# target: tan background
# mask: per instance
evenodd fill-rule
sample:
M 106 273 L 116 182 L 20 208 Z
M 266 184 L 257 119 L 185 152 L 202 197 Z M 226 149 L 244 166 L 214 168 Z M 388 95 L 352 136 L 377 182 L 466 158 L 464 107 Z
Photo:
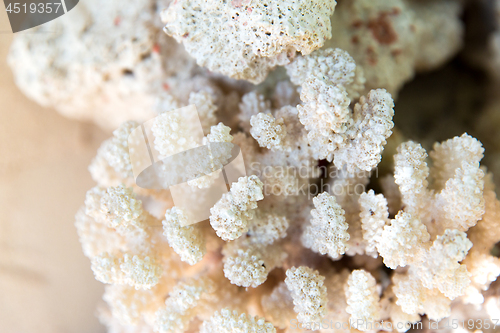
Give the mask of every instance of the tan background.
M 55 111 L 43 108 L 28 99 L 17 89 L 5 60 L 12 37 L 4 6 L 0 4 L 0 250 L 0 333 L 16 333 L 33 332 L 40 333 L 105 332 L 93 314 L 103 292 L 103 286 L 93 278 L 88 259 L 83 256 L 74 225 L 74 214 L 83 202 L 86 190 L 95 185 L 88 174 L 87 168 L 100 143 L 107 135 L 91 125 L 79 123 L 59 116 Z

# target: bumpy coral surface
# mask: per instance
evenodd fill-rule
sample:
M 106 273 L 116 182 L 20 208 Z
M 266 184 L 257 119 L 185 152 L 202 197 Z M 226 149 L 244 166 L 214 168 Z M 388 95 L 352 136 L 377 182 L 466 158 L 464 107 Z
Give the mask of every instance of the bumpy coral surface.
M 305 1 L 292 0 L 264 1 L 247 0 L 237 1 L 218 0 L 214 1 L 191 0 L 187 1 L 174 1 L 162 14 L 162 19 L 165 24 L 165 32 L 183 44 L 190 55 L 197 60 L 198 64 L 211 70 L 238 79 L 243 79 L 256 83 L 262 82 L 272 67 L 288 63 L 296 51 L 306 55 L 321 47 L 331 36 L 330 17 L 334 10 L 336 2 L 323 0 Z M 210 28 L 214 26 L 219 26 L 218 31 Z
M 399 102 L 394 100 L 402 86 L 418 72 L 437 68 L 459 51 L 463 41 L 462 0 L 347 0 L 276 0 L 191 0 L 126 2 L 96 6 L 95 0 L 80 5 L 78 20 L 63 19 L 50 23 L 59 33 L 43 35 L 41 44 L 27 34 L 15 39 L 9 59 L 20 87 L 34 99 L 79 119 L 89 119 L 116 131 L 100 147 L 88 170 L 98 185 L 88 191 L 84 204 L 76 216 L 76 228 L 95 278 L 107 285 L 98 316 L 111 332 L 311 332 L 406 331 L 421 320 L 441 320 L 471 306 L 494 319 L 498 303 L 497 287 L 490 287 L 500 273 L 497 243 L 500 239 L 500 202 L 496 197 L 492 174 L 481 164 L 485 151 L 480 141 L 466 133 L 432 145 L 406 139 L 392 121 Z M 141 150 L 130 136 L 137 129 L 144 132 L 151 163 L 198 150 L 190 160 L 157 168 L 165 175 L 184 177 L 185 181 L 151 188 L 138 181 L 136 156 Z M 190 210 L 200 209 L 211 202 L 197 224 L 190 220 Z M 476 126 L 496 132 L 487 115 Z M 188 115 L 195 105 L 199 119 Z M 199 154 L 200 144 L 208 148 Z

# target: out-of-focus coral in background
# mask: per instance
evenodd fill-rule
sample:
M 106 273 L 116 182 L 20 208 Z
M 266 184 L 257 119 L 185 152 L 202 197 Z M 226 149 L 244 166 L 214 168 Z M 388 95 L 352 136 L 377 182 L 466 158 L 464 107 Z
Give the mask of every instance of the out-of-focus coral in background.
M 334 0 L 296 1 L 174 1 L 166 11 L 169 0 L 110 1 L 88 0 L 60 21 L 21 33 L 14 44 L 4 11 L 0 16 L 0 86 L 0 333 L 49 332 L 104 332 L 94 312 L 98 303 L 108 303 L 98 313 L 111 332 L 185 331 L 218 332 L 238 324 L 275 333 L 273 326 L 246 316 L 261 315 L 281 329 L 294 320 L 305 323 L 323 319 L 410 322 L 448 317 L 485 318 L 485 312 L 471 314 L 472 306 L 484 303 L 482 294 L 498 274 L 498 204 L 493 191 L 493 181 L 479 165 L 486 148 L 484 163 L 500 186 L 499 102 L 500 70 L 500 0 L 339 0 L 331 23 Z M 210 223 L 187 226 L 182 210 L 171 206 L 170 193 L 136 187 L 126 138 L 139 123 L 157 115 L 153 128 L 155 149 L 164 157 L 193 148 L 177 134 L 193 132 L 169 111 L 188 104 L 197 105 L 207 142 L 238 144 L 247 163 L 256 162 L 258 174 L 240 178 L 210 211 Z M 298 183 L 324 188 L 314 200 L 264 192 L 265 185 L 273 184 L 283 188 Z M 310 170 L 297 179 L 288 171 L 277 177 L 260 172 L 286 166 Z M 484 295 L 498 309 L 500 284 L 497 280 Z M 201 189 L 214 180 L 208 174 L 187 183 Z M 336 175 L 322 175 L 314 169 L 328 164 Z M 342 186 L 342 194 L 328 193 L 327 185 Z M 350 187 L 361 186 L 364 193 L 349 194 Z M 223 304 L 245 314 L 219 309 Z M 464 295 L 465 305 L 451 301 Z M 105 289 L 94 278 L 109 285 Z
M 74 224 L 74 215 L 84 198 L 86 190 L 93 185 L 87 167 L 105 134 L 95 126 L 64 118 L 53 110 L 42 108 L 22 94 L 14 83 L 12 74 L 6 63 L 7 53 L 13 37 L 5 11 L 0 10 L 0 317 L 0 331 L 4 333 L 45 332 L 104 332 L 94 313 L 103 292 L 103 286 L 95 280 L 89 268 L 89 260 L 83 255 Z

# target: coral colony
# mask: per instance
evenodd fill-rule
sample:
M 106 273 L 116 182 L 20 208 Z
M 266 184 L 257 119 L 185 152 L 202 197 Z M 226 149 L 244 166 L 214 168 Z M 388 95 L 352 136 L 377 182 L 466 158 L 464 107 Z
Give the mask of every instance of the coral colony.
M 106 284 L 103 303 L 98 309 L 99 318 L 111 332 L 310 332 L 405 331 L 417 327 L 432 328 L 435 321 L 451 318 L 447 331 L 494 329 L 500 317 L 499 294 L 485 292 L 500 273 L 500 259 L 490 253 L 500 239 L 500 203 L 495 194 L 493 176 L 481 163 L 484 152 L 481 142 L 466 133 L 436 144 L 427 152 L 418 142 L 393 140 L 383 151 L 393 132 L 394 101 L 403 84 L 412 79 L 416 72 L 440 67 L 460 50 L 463 41 L 462 0 L 338 0 L 242 0 L 108 1 L 86 0 L 62 18 L 49 23 L 57 33 L 37 35 L 38 41 L 30 34 L 21 34 L 14 40 L 9 59 L 20 88 L 33 99 L 74 118 L 91 120 L 115 132 L 101 145 L 89 169 L 97 185 L 86 194 L 85 204 L 76 214 L 76 225 L 82 246 L 97 280 Z M 169 189 L 149 189 L 136 185 L 129 135 L 145 121 L 153 119 L 151 144 L 163 159 L 196 146 L 190 140 L 190 124 L 171 112 L 195 104 L 206 143 L 232 143 L 240 149 L 247 172 L 232 183 L 210 208 L 204 221 L 191 223 L 187 209 L 175 206 Z M 229 158 L 213 152 L 208 171 L 189 180 L 183 194 L 195 206 L 194 194 L 222 177 L 220 170 Z M 385 164 L 392 172 L 379 176 L 378 163 Z M 462 309 L 467 306 L 477 309 L 473 314 Z M 470 319 L 483 325 L 470 327 Z

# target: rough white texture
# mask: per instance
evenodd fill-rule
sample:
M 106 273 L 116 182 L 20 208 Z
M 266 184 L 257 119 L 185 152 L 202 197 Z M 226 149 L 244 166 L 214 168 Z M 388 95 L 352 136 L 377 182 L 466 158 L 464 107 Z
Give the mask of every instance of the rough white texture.
M 249 228 L 248 235 L 253 243 L 257 243 L 265 245 L 269 245 L 277 241 L 286 237 L 289 224 L 288 220 L 286 216 L 281 216 L 277 214 L 269 213 L 266 214 L 262 213 L 258 210 L 255 217 L 251 222 Z
M 104 252 L 103 254 L 93 257 L 91 261 L 91 267 L 97 280 L 104 283 L 115 284 L 124 284 L 132 286 L 136 288 L 148 289 L 157 284 L 162 272 L 162 267 L 153 259 L 147 256 L 141 257 L 136 255 L 132 256 L 128 254 L 121 256 L 114 256 Z
M 196 106 L 197 111 L 199 115 L 203 130 L 206 133 L 210 131 L 211 126 L 215 125 L 216 119 L 215 112 L 217 111 L 217 107 L 215 104 L 215 100 L 213 96 L 214 95 L 207 91 L 201 91 L 197 92 L 190 92 L 188 103 Z
M 349 106 L 351 101 L 347 93 L 346 86 L 350 81 L 345 78 L 353 75 L 353 69 L 349 72 L 349 67 L 343 63 L 350 61 L 348 54 L 341 54 L 335 59 L 338 64 L 333 64 L 324 68 L 320 66 L 321 72 L 316 69 L 303 81 L 300 98 L 304 104 L 297 106 L 300 120 L 308 132 L 308 140 L 313 149 L 314 157 L 320 159 L 334 160 L 335 166 L 341 170 L 345 165 L 350 172 L 358 170 L 369 171 L 377 165 L 381 158 L 381 154 L 387 138 L 391 135 L 393 125 L 392 118 L 394 114 L 393 109 L 394 105 L 391 96 L 384 89 L 372 90 L 366 97 L 362 97 L 351 112 Z M 302 75 L 296 74 L 298 80 L 308 73 L 306 69 Z M 312 54 L 310 58 L 316 58 Z M 298 68 L 303 65 L 299 63 Z
M 164 302 L 164 286 L 157 285 L 150 289 L 138 289 L 125 285 L 106 285 L 103 299 L 109 307 L 113 316 L 126 325 L 137 326 L 145 321 L 149 322 L 154 316 L 157 309 L 161 307 Z
M 349 170 L 353 172 L 358 169 L 364 171 L 370 171 L 380 162 L 382 152 L 386 143 L 386 139 L 392 134 L 394 110 L 393 111 L 394 103 L 390 94 L 383 89 L 371 90 L 366 97 L 362 96 L 359 101 L 355 106 L 353 116 L 354 121 L 353 126 L 347 131 L 348 139 L 345 147 L 339 150 L 334 153 L 334 163 L 336 167 L 340 169 L 345 166 Z
M 319 322 L 326 315 L 327 295 L 327 290 L 324 284 L 325 277 L 320 275 L 317 271 L 305 266 L 298 267 L 292 267 L 285 272 L 287 276 L 285 280 L 288 289 L 291 293 L 293 300 L 294 310 L 297 314 L 298 321 L 302 323 L 315 322 Z
M 360 215 L 361 221 L 361 227 L 363 231 L 363 238 L 366 242 L 366 252 L 375 252 L 377 244 L 384 241 L 381 237 L 385 225 L 389 224 L 389 213 L 387 205 L 387 201 L 382 194 L 375 195 L 374 190 L 367 192 L 360 195 L 359 202 L 361 209 Z
M 429 241 L 430 237 L 425 226 L 417 218 L 406 212 L 400 211 L 393 221 L 391 219 L 391 224 L 385 226 L 381 234 L 380 240 L 377 245 L 377 249 L 380 255 L 384 260 L 385 265 L 393 269 L 399 266 L 403 267 L 409 264 L 423 259 L 425 254 L 423 244 Z
M 281 266 L 287 255 L 283 248 L 279 244 L 267 245 L 256 243 L 251 243 L 244 239 L 226 243 L 222 251 L 224 268 L 224 274 L 230 281 L 233 284 L 244 287 L 251 287 L 255 288 L 265 282 L 270 271 L 277 267 Z
M 427 188 L 428 183 L 427 178 L 429 174 L 429 169 L 425 161 L 427 154 L 420 144 L 409 141 L 400 145 L 397 149 L 397 153 L 394 157 L 395 169 L 394 175 L 395 183 L 399 186 L 399 190 L 401 194 L 402 200 L 406 210 L 418 213 L 420 209 L 424 206 L 428 195 Z
M 395 274 L 393 278 L 394 284 L 393 290 L 397 298 L 396 304 L 400 306 L 405 313 L 410 314 L 426 314 L 431 320 L 438 320 L 450 316 L 450 308 L 451 300 L 445 296 L 437 289 L 428 289 L 423 286 L 418 277 L 418 272 L 411 272 L 405 275 L 399 274 Z
M 485 200 L 485 211 L 480 221 L 473 227 L 468 230 L 468 237 L 474 245 L 474 249 L 479 251 L 488 253 L 495 244 L 500 241 L 500 228 L 498 228 L 498 221 L 500 221 L 500 201 L 498 200 L 494 190 L 485 188 L 484 198 Z
M 244 79 L 254 83 L 259 83 L 264 80 L 269 70 L 276 66 L 288 63 L 297 51 L 306 54 L 320 48 L 331 35 L 330 17 L 337 2 L 320 0 L 308 1 L 285 0 L 273 1 L 258 1 L 254 0 L 234 1 L 217 0 L 209 2 L 198 0 L 186 0 L 172 3 L 169 8 L 162 13 L 162 20 L 166 24 L 164 31 L 182 44 L 190 55 L 195 58 L 198 64 L 212 71 L 237 79 Z M 211 27 L 217 27 L 216 31 Z
M 284 139 L 286 135 L 286 130 L 282 118 L 277 119 L 276 120 L 272 114 L 260 113 L 259 114 L 252 116 L 250 122 L 252 127 L 250 131 L 252 137 L 256 139 L 260 146 L 263 147 L 274 150 L 279 149 L 282 147 Z
M 175 154 L 184 151 L 197 147 L 199 145 L 191 134 L 193 125 L 189 120 L 184 118 L 179 112 L 167 112 L 159 115 L 155 118 L 151 130 L 154 136 L 154 147 L 159 154 L 161 158 L 167 157 Z
M 114 229 L 86 214 L 84 208 L 81 208 L 77 213 L 75 219 L 75 224 L 81 244 L 82 244 L 83 252 L 89 259 L 103 252 L 109 252 L 117 249 L 124 250 L 126 247 L 126 241 L 122 235 L 116 233 Z
M 123 233 L 129 232 L 129 230 L 142 229 L 145 227 L 144 221 L 145 217 L 141 201 L 136 199 L 136 196 L 132 188 L 127 188 L 122 184 L 116 187 L 109 187 L 100 199 L 101 205 L 100 209 L 105 216 L 107 222 L 110 227 L 117 229 L 118 232 Z
M 203 277 L 191 278 L 179 283 L 169 292 L 169 296 L 165 301 L 165 306 L 158 310 L 155 315 L 154 328 L 156 332 L 165 333 L 183 332 L 188 331 L 190 322 L 197 317 L 196 309 L 216 291 L 216 285 L 212 279 L 204 275 Z
M 463 262 L 462 262 L 466 267 L 470 275 L 471 284 L 464 290 L 463 300 L 467 303 L 479 305 L 484 303 L 484 299 L 482 292 L 489 289 L 490 284 L 497 279 L 500 274 L 500 259 L 489 254 L 480 252 L 475 250 L 475 244 Z
M 114 185 L 122 179 L 125 179 L 133 176 L 128 147 L 128 138 L 130 134 L 139 124 L 133 121 L 129 121 L 124 123 L 117 129 L 113 133 L 113 137 L 103 142 L 91 164 L 89 170 L 93 179 L 100 184 L 108 186 Z
M 476 224 L 481 218 L 484 213 L 485 202 L 484 195 L 484 172 L 479 165 L 483 154 L 481 143 L 466 133 L 462 135 L 435 145 L 430 154 L 433 165 L 429 171 L 426 161 L 427 154 L 420 145 L 410 141 L 401 144 L 395 157 L 395 181 L 398 185 L 404 209 L 425 224 L 432 239 L 443 234 L 446 229 L 456 229 L 464 232 Z
M 343 209 L 336 201 L 334 197 L 324 191 L 313 199 L 315 209 L 311 210 L 311 217 L 310 224 L 305 227 L 301 239 L 303 245 L 322 255 L 327 254 L 334 259 L 345 253 L 347 246 L 347 242 L 350 237 L 347 231 L 349 226 L 346 222 Z
M 484 149 L 479 141 L 465 133 L 460 137 L 456 137 L 440 144 L 436 143 L 433 148 L 433 150 L 430 154 L 434 162 L 434 166 L 432 172 L 436 179 L 435 187 L 443 190 L 436 197 L 437 205 L 439 205 L 443 212 L 444 218 L 441 229 L 453 228 L 465 231 L 474 226 L 484 213 L 484 208 L 485 202 L 483 197 L 484 181 L 484 172 L 480 168 L 480 162 L 483 156 Z
M 341 50 L 326 49 L 298 59 L 288 66 L 288 71 L 293 81 L 302 85 L 300 98 L 303 103 L 297 106 L 300 120 L 308 132 L 308 139 L 314 158 L 332 160 L 338 169 L 346 167 L 349 172 L 353 173 L 359 170 L 370 171 L 380 162 L 382 150 L 387 138 L 392 134 L 394 106 L 391 96 L 384 89 L 372 90 L 366 97 L 362 97 L 352 111 L 350 108 L 351 98 L 358 96 L 357 91 L 362 89 L 362 76 L 356 70 L 356 66 L 350 55 Z
M 221 170 L 230 156 L 232 146 L 230 145 L 225 146 L 211 145 L 211 143 L 229 143 L 234 139 L 230 134 L 231 128 L 221 122 L 218 124 L 210 127 L 210 133 L 203 139 L 203 143 L 207 145 L 209 153 L 208 160 L 209 165 L 201 167 L 207 171 L 213 171 L 212 173 L 206 174 L 197 178 L 192 179 L 187 182 L 190 186 L 200 188 L 207 188 L 211 186 L 216 179 L 220 177 Z
M 438 236 L 429 250 L 424 261 L 415 266 L 425 268 L 418 274 L 424 287 L 431 289 L 436 288 L 444 294 L 447 298 L 453 299 L 463 294 L 465 289 L 470 283 L 470 278 L 465 265 L 459 264 L 465 257 L 472 244 L 467 238 L 466 233 L 453 229 L 454 230 L 447 229 L 443 236 Z
M 239 124 L 242 129 L 248 133 L 250 133 L 250 121 L 253 116 L 263 113 L 270 112 L 271 108 L 271 103 L 261 94 L 255 91 L 251 91 L 243 96 L 239 105 L 239 112 L 238 116 L 239 120 Z
M 380 320 L 380 298 L 376 286 L 376 282 L 374 278 L 370 273 L 363 270 L 354 270 L 348 278 L 345 290 L 347 305 L 346 312 L 351 315 L 350 322 L 352 326 L 362 331 L 368 331 L 369 323 L 373 323 Z
M 43 106 L 53 107 L 66 116 L 87 121 L 93 121 L 107 129 L 114 129 L 127 120 L 143 121 L 152 118 L 157 104 L 161 99 L 165 80 L 170 78 L 185 79 L 190 77 L 194 62 L 176 42 L 162 33 L 155 6 L 163 7 L 166 1 L 147 0 L 139 2 L 132 0 L 105 3 L 95 0 L 89 0 L 80 4 L 63 16 L 34 28 L 27 34 L 17 34 L 11 47 L 9 62 L 19 87 L 28 96 Z
M 187 218 L 180 209 L 174 207 L 167 210 L 165 214 L 165 220 L 162 221 L 164 233 L 168 241 L 169 245 L 173 248 L 176 253 L 180 255 L 181 260 L 193 265 L 200 261 L 206 253 L 205 239 L 203 234 L 198 225 L 187 225 Z M 183 219 L 186 222 L 182 222 Z
M 361 67 L 357 66 L 353 58 L 345 51 L 341 49 L 328 48 L 318 50 L 308 56 L 299 56 L 292 62 L 286 66 L 287 73 L 294 84 L 299 85 L 303 84 L 306 80 L 314 78 L 322 80 L 327 80 L 345 88 L 348 94 L 349 98 L 354 99 L 358 98 L 363 90 L 365 81 Z
M 223 195 L 221 199 L 210 210 L 211 214 L 210 218 L 210 222 L 217 235 L 224 240 L 233 240 L 238 238 L 244 233 L 248 231 L 248 222 L 252 219 L 254 214 L 253 210 L 258 207 L 256 202 L 263 199 L 262 189 L 263 184 L 256 176 L 240 177 L 238 182 L 232 184 L 230 192 Z
M 226 308 L 216 313 L 201 325 L 200 333 L 275 333 L 276 330 L 272 324 L 267 322 L 263 319 L 261 319 L 244 314 L 245 313 L 240 314 L 236 311 L 231 311 Z

